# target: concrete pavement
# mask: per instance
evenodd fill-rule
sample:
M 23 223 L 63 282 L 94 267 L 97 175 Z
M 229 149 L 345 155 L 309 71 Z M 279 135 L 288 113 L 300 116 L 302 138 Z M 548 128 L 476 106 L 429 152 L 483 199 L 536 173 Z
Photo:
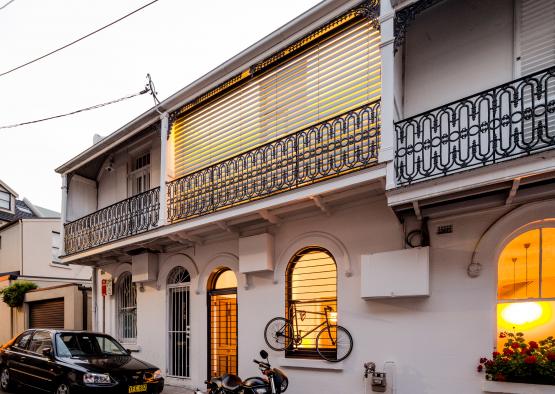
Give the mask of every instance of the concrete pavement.
M 163 391 L 163 394 L 194 394 L 194 391 L 192 390 L 181 387 L 165 385 L 165 387 Z

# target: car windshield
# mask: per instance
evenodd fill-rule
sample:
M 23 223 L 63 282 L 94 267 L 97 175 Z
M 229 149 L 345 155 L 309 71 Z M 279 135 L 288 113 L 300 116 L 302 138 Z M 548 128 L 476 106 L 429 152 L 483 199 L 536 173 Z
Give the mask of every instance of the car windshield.
M 62 357 L 103 356 L 116 356 L 127 355 L 127 351 L 111 337 L 105 335 L 85 333 L 61 333 L 56 335 L 56 344 L 57 356 Z

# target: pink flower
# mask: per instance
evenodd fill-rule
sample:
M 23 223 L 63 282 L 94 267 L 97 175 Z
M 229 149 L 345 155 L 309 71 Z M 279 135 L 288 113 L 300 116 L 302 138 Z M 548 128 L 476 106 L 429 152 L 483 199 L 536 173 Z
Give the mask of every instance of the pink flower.
M 482 372 L 483 368 L 483 367 L 481 364 L 477 366 L 477 372 Z
M 484 357 L 483 357 L 481 358 L 480 359 L 480 363 L 482 364 L 486 362 L 488 360 Z

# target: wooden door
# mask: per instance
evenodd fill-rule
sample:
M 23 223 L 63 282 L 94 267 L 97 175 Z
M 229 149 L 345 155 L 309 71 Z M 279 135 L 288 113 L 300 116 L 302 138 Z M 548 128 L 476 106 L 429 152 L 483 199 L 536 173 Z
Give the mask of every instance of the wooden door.
M 210 314 L 209 318 L 210 330 L 210 357 L 209 359 L 211 376 L 220 376 L 224 374 L 237 374 L 237 299 L 236 288 L 223 291 L 214 290 L 210 294 Z

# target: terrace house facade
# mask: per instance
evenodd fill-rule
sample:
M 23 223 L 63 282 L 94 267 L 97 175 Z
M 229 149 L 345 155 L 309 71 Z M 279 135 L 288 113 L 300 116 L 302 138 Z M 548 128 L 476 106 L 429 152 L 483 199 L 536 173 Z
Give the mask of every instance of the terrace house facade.
M 94 267 L 94 328 L 114 335 L 142 358 L 162 367 L 170 383 L 202 388 L 205 378 L 224 373 L 257 374 L 251 358 L 268 346 L 264 339 L 265 325 L 274 317 L 300 318 L 291 327 L 305 337 L 286 352 L 270 351 L 274 364 L 288 371 L 291 393 L 363 392 L 369 383 L 363 379 L 363 363 L 371 361 L 387 374 L 387 393 L 528 392 L 517 386 L 498 388 L 475 371 L 477 359 L 495 349 L 499 332 L 520 326 L 532 340 L 555 330 L 551 311 L 555 310 L 555 25 L 555 5 L 546 0 L 432 0 L 334 1 L 326 0 L 100 141 L 57 169 L 63 179 L 63 262 Z M 309 332 L 326 319 L 347 329 L 352 337 L 352 352 L 339 363 L 318 358 L 316 333 Z M 514 308 L 543 315 L 524 321 L 510 318 Z M 340 350 L 327 343 L 330 354 Z

